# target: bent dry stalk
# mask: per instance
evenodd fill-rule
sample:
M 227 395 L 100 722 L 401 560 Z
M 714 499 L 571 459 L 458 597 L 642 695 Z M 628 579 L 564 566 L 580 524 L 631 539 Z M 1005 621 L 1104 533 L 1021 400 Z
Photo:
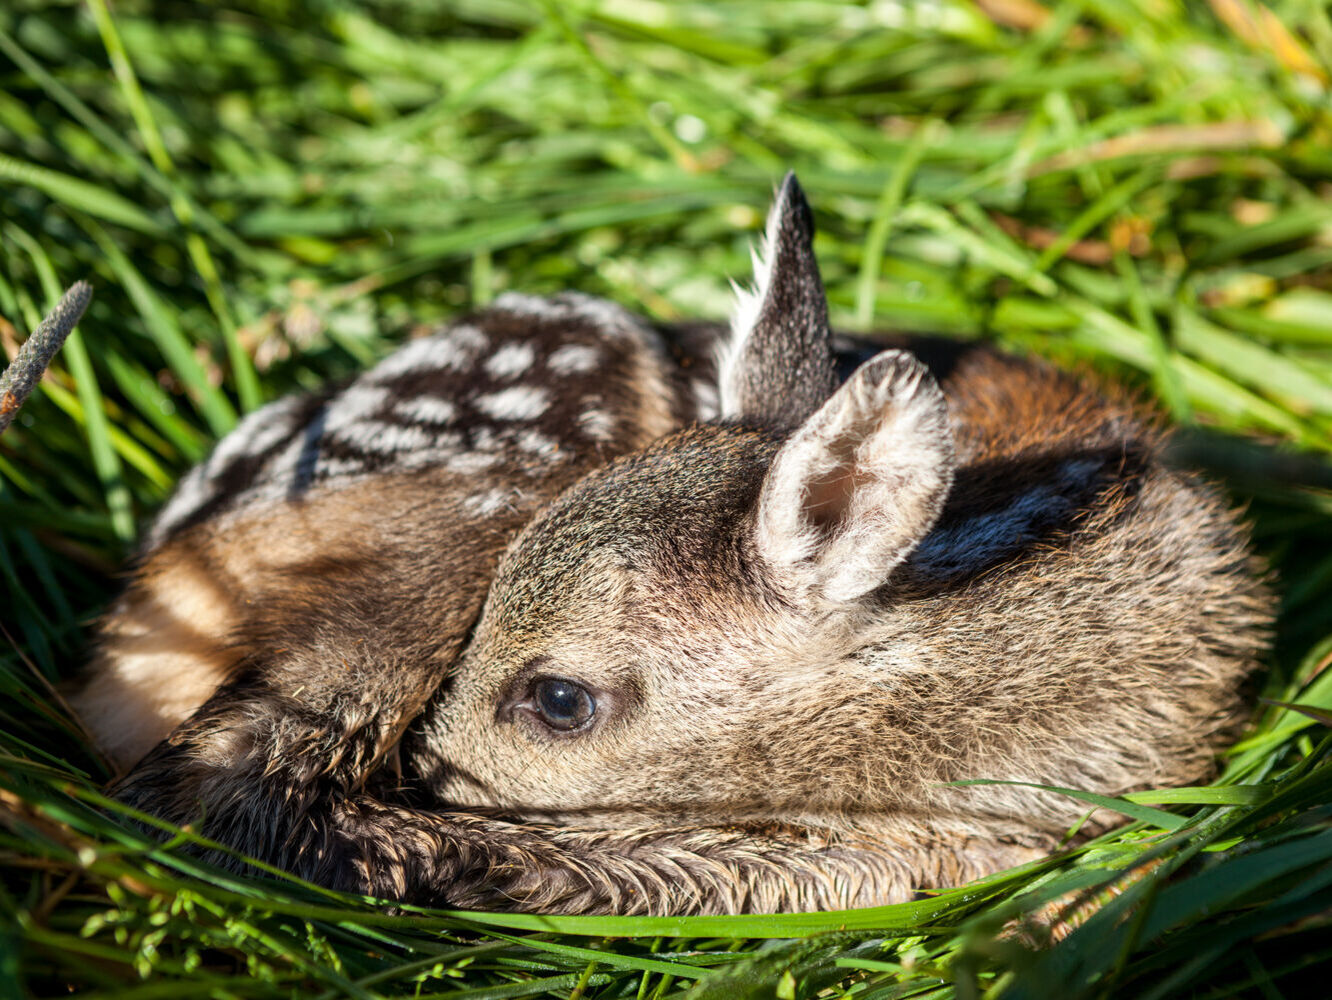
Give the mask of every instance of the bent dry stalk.
M 6 430 L 83 314 L 92 296 L 91 284 L 79 280 L 66 291 L 52 312 L 45 318 L 23 344 L 13 361 L 0 376 L 0 434 Z

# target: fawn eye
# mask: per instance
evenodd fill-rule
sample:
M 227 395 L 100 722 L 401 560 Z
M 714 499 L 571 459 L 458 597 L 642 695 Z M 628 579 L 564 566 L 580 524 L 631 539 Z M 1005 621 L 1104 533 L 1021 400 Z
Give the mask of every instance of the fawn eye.
M 558 678 L 544 678 L 537 681 L 532 687 L 533 708 L 546 724 L 557 730 L 568 731 L 581 727 L 591 719 L 596 709 L 596 702 L 587 690 L 574 682 Z

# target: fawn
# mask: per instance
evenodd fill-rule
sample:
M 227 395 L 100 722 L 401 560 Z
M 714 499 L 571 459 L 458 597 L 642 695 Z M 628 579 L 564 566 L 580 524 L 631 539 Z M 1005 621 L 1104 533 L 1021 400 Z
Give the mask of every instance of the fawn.
M 1047 853 L 1084 807 L 1055 793 L 1015 783 L 958 787 L 957 779 L 990 778 L 1114 793 L 1200 779 L 1243 716 L 1241 688 L 1265 646 L 1272 605 L 1243 528 L 1212 486 L 1164 464 L 1157 421 L 1119 393 L 1099 393 L 1052 369 L 975 346 L 921 343 L 868 356 L 864 342 L 834 341 L 812 245 L 812 215 L 789 175 L 771 212 L 755 282 L 725 334 L 705 325 L 660 332 L 599 300 L 510 298 L 438 336 L 413 343 L 341 391 L 281 401 L 249 417 L 180 488 L 152 530 L 130 589 L 110 615 L 78 709 L 128 772 L 116 788 L 121 798 L 179 824 L 201 816 L 205 834 L 327 885 L 425 904 L 572 912 L 723 912 L 821 908 L 902 901 L 921 887 L 952 885 Z M 715 366 L 703 354 L 709 337 L 722 346 Z

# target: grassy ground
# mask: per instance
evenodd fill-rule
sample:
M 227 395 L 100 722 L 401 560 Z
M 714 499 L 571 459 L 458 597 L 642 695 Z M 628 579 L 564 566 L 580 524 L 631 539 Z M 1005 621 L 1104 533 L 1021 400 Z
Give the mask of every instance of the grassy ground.
M 0 994 L 156 996 L 745 997 L 1298 997 L 1326 984 L 1332 910 L 1332 670 L 1332 303 L 1332 20 L 1316 2 L 1088 0 L 1048 8 L 1031 0 L 926 3 L 620 2 L 194 2 L 13 0 L 0 11 L 0 340 L 10 353 L 66 284 L 90 276 L 97 300 L 0 451 Z M 1261 707 L 1214 787 L 1145 794 L 1117 805 L 1134 823 L 1064 858 L 898 907 L 823 915 L 714 919 L 520 918 L 489 915 L 392 914 L 291 881 L 228 876 L 131 831 L 96 791 L 105 773 L 50 689 L 79 665 L 87 623 L 116 589 L 115 568 L 175 479 L 245 412 L 268 398 L 362 367 L 414 328 L 510 289 L 583 288 L 662 318 L 723 314 L 774 182 L 791 165 L 813 197 L 834 318 L 847 327 L 893 326 L 980 338 L 1113 372 L 1156 396 L 1181 427 L 1180 452 L 1217 474 L 1249 508 L 1284 598 L 1266 697 L 1313 708 Z M 1073 889 L 1112 900 L 1055 947 L 1029 948 L 1018 917 Z

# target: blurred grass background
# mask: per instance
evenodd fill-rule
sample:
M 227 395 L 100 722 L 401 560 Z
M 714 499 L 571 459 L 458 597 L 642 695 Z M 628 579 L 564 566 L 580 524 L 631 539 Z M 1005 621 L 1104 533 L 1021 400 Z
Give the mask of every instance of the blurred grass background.
M 1297 997 L 1323 994 L 1332 948 L 1332 768 L 1328 765 L 1332 643 L 1332 21 L 1322 3 L 1239 0 L 938 0 L 916 3 L 408 0 L 231 2 L 10 0 L 0 12 L 0 345 L 11 355 L 66 284 L 88 276 L 98 289 L 91 309 L 0 450 L 0 995 L 599 997 Z M 1108 372 L 1151 393 L 1179 426 L 1179 455 L 1214 472 L 1249 509 L 1284 598 L 1266 697 L 1305 708 L 1262 707 L 1215 787 L 1134 796 L 1131 825 L 1063 858 L 903 906 L 841 914 L 698 920 L 392 914 L 283 879 L 240 879 L 208 868 L 133 832 L 96 791 L 106 775 L 51 688 L 80 665 L 87 625 L 111 596 L 138 527 L 237 416 L 272 398 L 361 368 L 413 331 L 511 289 L 592 291 L 661 319 L 725 315 L 774 183 L 789 166 L 799 171 L 821 226 L 817 246 L 837 323 L 975 337 Z M 1021 917 L 1071 891 L 1111 901 L 1052 948 Z

